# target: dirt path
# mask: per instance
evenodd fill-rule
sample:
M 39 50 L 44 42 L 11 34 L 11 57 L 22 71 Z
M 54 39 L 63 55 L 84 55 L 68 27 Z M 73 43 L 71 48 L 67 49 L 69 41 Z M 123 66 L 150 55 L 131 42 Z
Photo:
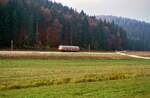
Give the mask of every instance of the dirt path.
M 124 56 L 128 56 L 134 58 L 145 59 L 150 60 L 150 57 L 145 57 L 136 55 L 132 55 L 121 52 L 116 52 L 116 54 L 119 54 Z

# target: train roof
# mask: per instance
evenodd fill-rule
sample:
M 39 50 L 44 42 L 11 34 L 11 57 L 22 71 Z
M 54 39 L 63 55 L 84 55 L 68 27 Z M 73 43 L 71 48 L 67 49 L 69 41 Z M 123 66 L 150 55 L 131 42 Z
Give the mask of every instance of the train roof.
M 61 45 L 58 47 L 65 48 L 79 48 L 79 46 L 73 46 L 65 45 Z

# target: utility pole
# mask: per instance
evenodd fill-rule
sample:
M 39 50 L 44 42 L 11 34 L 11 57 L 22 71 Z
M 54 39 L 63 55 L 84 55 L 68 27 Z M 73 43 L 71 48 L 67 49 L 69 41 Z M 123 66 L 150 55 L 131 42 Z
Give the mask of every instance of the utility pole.
M 39 33 L 38 26 L 39 28 L 38 21 L 38 20 L 36 20 L 36 43 L 38 43 L 39 37 Z
M 14 43 L 12 39 L 11 42 L 11 51 L 13 51 L 14 46 L 13 45 Z
M 70 33 L 70 45 L 73 45 L 72 38 L 72 30 Z
M 89 53 L 91 50 L 91 45 L 89 43 L 88 48 Z

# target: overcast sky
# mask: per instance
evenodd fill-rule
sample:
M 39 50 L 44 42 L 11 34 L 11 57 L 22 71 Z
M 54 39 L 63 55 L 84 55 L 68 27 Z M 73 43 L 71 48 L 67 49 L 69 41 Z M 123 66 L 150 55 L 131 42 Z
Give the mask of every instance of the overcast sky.
M 66 5 L 75 9 L 78 11 L 83 10 L 89 15 L 107 15 L 120 16 L 136 19 L 145 21 L 150 22 L 150 0 L 51 0 L 53 1 L 61 3 L 64 5 Z

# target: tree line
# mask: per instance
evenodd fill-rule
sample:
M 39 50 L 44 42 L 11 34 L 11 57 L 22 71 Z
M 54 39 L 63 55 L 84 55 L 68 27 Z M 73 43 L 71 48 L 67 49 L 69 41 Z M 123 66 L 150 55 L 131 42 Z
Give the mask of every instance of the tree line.
M 113 23 L 108 22 L 96 19 L 97 18 L 93 16 L 89 16 L 84 13 L 84 11 L 78 12 L 72 8 L 70 8 L 59 3 L 57 3 L 47 0 L 1 0 L 0 5 L 0 48 L 9 48 L 11 40 L 15 41 L 14 42 L 14 47 L 17 49 L 43 49 L 41 50 L 50 49 L 55 49 L 60 45 L 76 45 L 81 47 L 81 49 L 86 50 L 90 48 L 90 49 L 95 50 L 118 50 L 125 49 L 127 40 L 126 37 L 126 32 L 121 28 Z
M 149 41 L 150 35 L 150 24 L 145 22 L 135 20 L 121 17 L 109 16 L 101 15 L 103 16 L 99 16 L 96 18 L 100 19 L 104 20 L 102 21 L 113 22 L 121 27 L 125 30 L 126 30 L 127 40 L 128 38 L 127 42 L 127 46 L 126 48 L 130 50 L 150 50 L 150 39 Z

